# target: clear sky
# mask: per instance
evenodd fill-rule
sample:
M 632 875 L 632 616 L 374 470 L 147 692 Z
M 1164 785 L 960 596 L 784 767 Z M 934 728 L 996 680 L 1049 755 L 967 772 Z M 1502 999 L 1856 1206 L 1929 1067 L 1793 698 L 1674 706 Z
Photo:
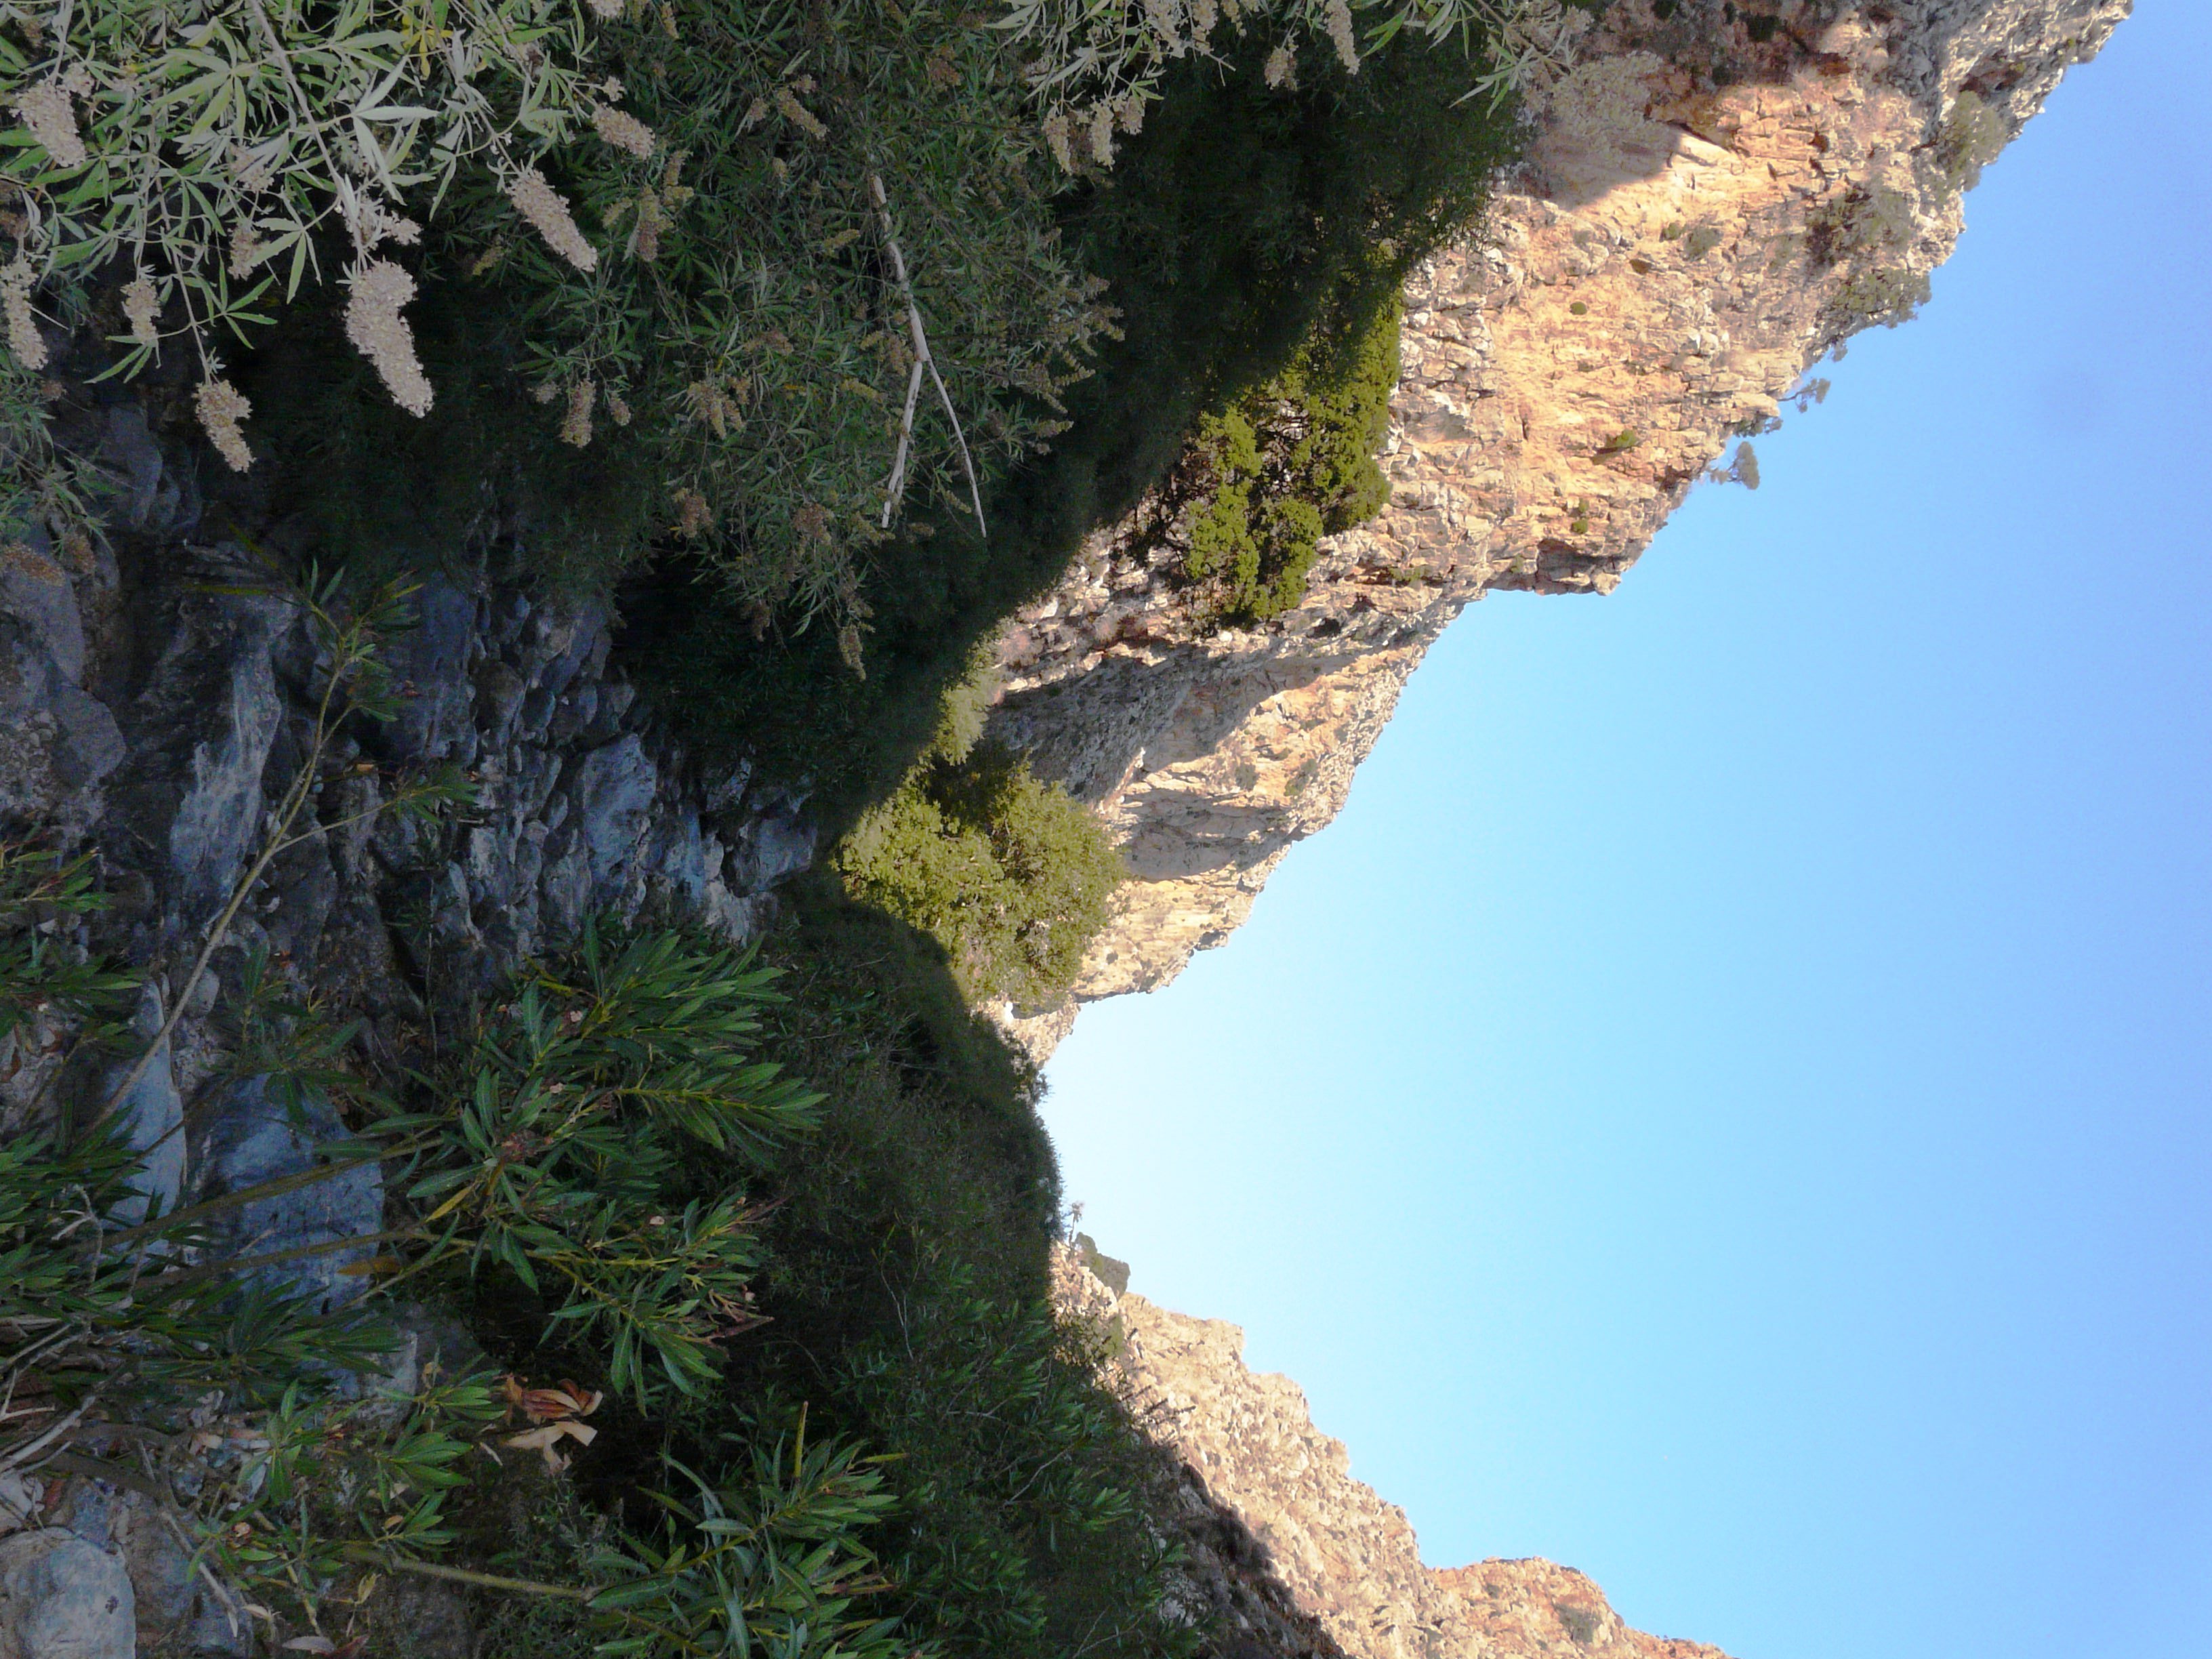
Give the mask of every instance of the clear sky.
M 2100 62 L 2077 70 L 1968 201 L 1969 233 L 1918 322 L 1855 342 L 1828 403 L 1760 444 L 1764 489 L 1700 489 L 1610 599 L 1497 597 L 1469 610 L 1419 670 L 1337 824 L 1291 854 L 1243 929 L 1162 994 L 1092 1006 L 1050 1066 L 1047 1114 L 1086 1225 L 1157 1301 L 1245 1326 L 1252 1364 L 1295 1376 L 1362 1478 L 1409 1510 L 1432 1565 L 1539 1553 L 1589 1571 L 1631 1622 L 1763 1659 L 2206 1659 L 2212 1639 L 2212 5 L 2146 0 Z

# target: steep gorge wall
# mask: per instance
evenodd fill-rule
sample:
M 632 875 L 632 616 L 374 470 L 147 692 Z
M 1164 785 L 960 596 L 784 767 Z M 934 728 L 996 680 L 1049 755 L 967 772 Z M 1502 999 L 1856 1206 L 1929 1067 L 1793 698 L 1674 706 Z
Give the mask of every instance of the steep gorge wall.
M 1049 1050 L 1085 1000 L 1157 988 L 1236 927 L 1288 847 L 1331 821 L 1425 650 L 1465 606 L 1492 590 L 1610 592 L 1687 491 L 1741 435 L 1771 420 L 1810 367 L 1949 255 L 1964 225 L 1954 136 L 1965 91 L 2006 139 L 2037 112 L 2068 68 L 2099 50 L 2132 0 L 1887 0 L 1887 3 L 1618 0 L 1585 43 L 1583 65 L 1545 104 L 1528 162 L 1497 199 L 1483 232 L 1428 263 L 1410 283 L 1386 467 L 1394 497 L 1376 520 L 1325 544 L 1300 607 L 1259 629 L 1210 632 L 1158 555 L 1149 564 L 1102 533 L 1054 592 L 1016 618 L 1000 642 L 1005 688 L 992 730 L 1105 816 L 1133 872 L 1066 1006 L 1014 1020 L 1033 1049 Z
M 1407 1515 L 1352 1476 L 1346 1448 L 1315 1428 L 1303 1391 L 1286 1376 L 1249 1372 L 1242 1360 L 1243 1333 L 1233 1325 L 1186 1316 L 1103 1284 L 1077 1250 L 1063 1248 L 1055 1260 L 1055 1291 L 1062 1307 L 1106 1328 L 1115 1350 L 1114 1379 L 1182 1467 L 1182 1501 L 1194 1603 L 1210 1604 L 1245 1644 L 1237 1659 L 1525 1659 L 1588 1655 L 1598 1659 L 1728 1659 L 1717 1648 L 1654 1636 L 1628 1627 L 1587 1576 L 1540 1559 L 1495 1559 L 1443 1571 L 1425 1565 Z M 1230 1561 L 1216 1541 L 1225 1531 L 1239 1543 Z

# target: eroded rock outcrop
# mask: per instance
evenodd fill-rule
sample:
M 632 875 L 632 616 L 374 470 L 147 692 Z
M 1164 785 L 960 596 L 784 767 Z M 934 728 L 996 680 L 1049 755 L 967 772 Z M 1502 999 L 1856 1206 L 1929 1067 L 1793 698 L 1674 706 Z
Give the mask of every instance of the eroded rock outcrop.
M 1237 927 L 1287 848 L 1331 821 L 1426 648 L 1465 606 L 1493 589 L 1607 593 L 1687 492 L 1742 435 L 1763 430 L 1820 359 L 1856 329 L 1903 314 L 1962 230 L 1961 186 L 2037 111 L 2069 67 L 2094 55 L 2130 0 L 1771 0 L 1763 4 L 1617 0 L 1585 45 L 1583 67 L 1547 100 L 1527 165 L 1498 196 L 1484 233 L 1430 262 L 1410 283 L 1386 469 L 1395 494 L 1380 518 L 1325 544 L 1302 605 L 1260 629 L 1212 633 L 1162 556 L 1149 564 L 1103 534 L 1055 591 L 1016 619 L 1000 642 L 1006 686 L 993 730 L 1101 811 L 1121 836 L 1135 878 L 1085 963 L 1075 1001 L 1157 988 Z M 1018 1023 L 1035 1049 L 1048 1049 L 1073 1021 L 1074 1005 Z
M 1117 1293 L 1090 1269 L 1085 1252 L 1063 1246 L 1055 1255 L 1055 1291 L 1062 1308 L 1109 1332 L 1114 1381 L 1182 1464 L 1183 1481 L 1167 1518 L 1182 1526 L 1199 1601 L 1222 1613 L 1253 1659 L 1541 1659 L 1542 1656 L 1594 1655 L 1601 1659 L 1728 1659 L 1718 1649 L 1631 1630 L 1584 1574 L 1538 1559 L 1489 1560 L 1453 1571 L 1426 1567 L 1406 1513 L 1352 1476 L 1346 1448 L 1314 1426 L 1304 1392 L 1286 1376 L 1251 1372 L 1242 1361 L 1243 1332 L 1233 1325 L 1176 1314 L 1126 1290 Z M 1242 1540 L 1225 1565 L 1214 1540 L 1226 1530 Z M 1230 1580 L 1243 1589 L 1240 1601 L 1212 1587 Z

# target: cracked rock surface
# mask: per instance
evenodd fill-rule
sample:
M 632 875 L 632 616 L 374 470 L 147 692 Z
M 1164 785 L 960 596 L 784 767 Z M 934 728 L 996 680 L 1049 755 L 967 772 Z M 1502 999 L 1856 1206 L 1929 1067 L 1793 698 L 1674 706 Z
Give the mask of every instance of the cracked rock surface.
M 1176 1313 L 1102 1281 L 1084 1251 L 1062 1246 L 1054 1255 L 1054 1294 L 1063 1310 L 1105 1328 L 1115 1352 L 1109 1379 L 1152 1422 L 1180 1466 L 1180 1483 L 1169 1510 L 1181 1524 L 1187 1551 L 1187 1598 L 1219 1610 L 1251 1659 L 1728 1659 L 1718 1648 L 1630 1629 L 1587 1576 L 1540 1559 L 1496 1559 L 1443 1571 L 1425 1565 L 1406 1513 L 1352 1476 L 1347 1449 L 1314 1425 L 1304 1392 L 1290 1378 L 1248 1370 L 1237 1327 Z

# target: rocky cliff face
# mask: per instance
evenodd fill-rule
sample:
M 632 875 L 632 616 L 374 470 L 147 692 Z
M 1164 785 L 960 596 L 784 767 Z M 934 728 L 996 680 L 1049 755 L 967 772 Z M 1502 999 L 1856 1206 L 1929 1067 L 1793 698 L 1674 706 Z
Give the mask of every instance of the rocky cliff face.
M 1496 1559 L 1445 1571 L 1425 1567 L 1406 1514 L 1350 1475 L 1346 1449 L 1314 1427 L 1303 1391 L 1285 1376 L 1252 1374 L 1242 1362 L 1243 1333 L 1233 1325 L 1181 1316 L 1103 1283 L 1077 1250 L 1063 1249 L 1056 1259 L 1056 1291 L 1063 1308 L 1105 1328 L 1115 1349 L 1115 1380 L 1181 1462 L 1183 1484 L 1175 1505 L 1190 1552 L 1193 1602 L 1216 1607 L 1247 1644 L 1239 1659 L 1522 1659 L 1589 1655 L 1602 1659 L 1728 1659 L 1718 1649 L 1629 1629 L 1585 1575 L 1541 1559 Z
M 1208 633 L 1164 568 L 1101 534 L 1058 588 L 1010 625 L 1000 646 L 1006 688 L 993 729 L 1103 814 L 1121 836 L 1134 878 L 1084 966 L 1073 1002 L 1157 988 L 1237 927 L 1287 848 L 1333 819 L 1422 654 L 1464 606 L 1495 589 L 1610 592 L 1680 500 L 1739 438 L 1765 428 L 1818 361 L 1855 330 L 1901 315 L 1961 233 L 1961 188 L 2128 13 L 2131 0 L 1616 1 L 1584 46 L 1582 65 L 1542 106 L 1529 162 L 1499 195 L 1482 233 L 1428 264 L 1410 283 L 1386 468 L 1395 493 L 1380 518 L 1325 544 L 1302 605 L 1260 629 Z M 1034 1048 L 1048 1049 L 1073 1021 L 1074 1004 L 1018 1023 Z

